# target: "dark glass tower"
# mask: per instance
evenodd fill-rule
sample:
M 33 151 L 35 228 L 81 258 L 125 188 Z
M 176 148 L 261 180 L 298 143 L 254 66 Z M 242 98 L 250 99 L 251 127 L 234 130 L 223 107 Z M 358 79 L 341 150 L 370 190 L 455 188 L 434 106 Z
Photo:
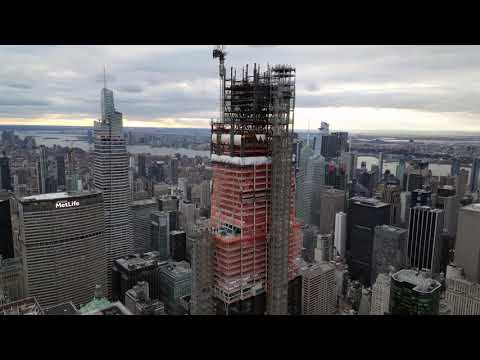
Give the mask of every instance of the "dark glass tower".
M 5 156 L 5 153 L 3 153 L 3 157 L 0 157 L 0 189 L 9 190 L 13 190 L 11 182 L 11 177 L 9 163 L 9 158 Z

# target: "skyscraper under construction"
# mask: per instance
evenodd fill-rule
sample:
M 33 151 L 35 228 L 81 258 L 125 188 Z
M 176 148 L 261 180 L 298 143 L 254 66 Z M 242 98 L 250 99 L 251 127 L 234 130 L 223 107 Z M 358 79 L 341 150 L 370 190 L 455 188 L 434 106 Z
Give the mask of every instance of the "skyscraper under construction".
M 211 203 L 211 224 L 215 249 L 213 294 L 228 313 L 230 308 L 238 308 L 238 304 L 253 298 L 266 297 L 266 307 L 254 305 L 258 312 L 272 314 L 287 314 L 288 282 L 299 272 L 294 261 L 300 254 L 300 230 L 294 219 L 294 176 L 292 162 L 292 144 L 295 98 L 295 69 L 285 65 L 270 67 L 263 71 L 254 64 L 253 73 L 249 73 L 248 64 L 238 75 L 232 67 L 227 76 L 224 65 L 225 53 L 222 47 L 217 47 L 212 55 L 220 60 L 220 118 L 212 122 L 211 156 L 213 171 L 213 183 Z

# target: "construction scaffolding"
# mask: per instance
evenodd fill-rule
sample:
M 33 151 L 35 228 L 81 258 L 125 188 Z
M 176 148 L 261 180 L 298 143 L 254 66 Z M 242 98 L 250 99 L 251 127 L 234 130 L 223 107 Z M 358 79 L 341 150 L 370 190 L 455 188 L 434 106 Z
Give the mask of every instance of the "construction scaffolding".
M 231 304 L 267 292 L 267 312 L 274 314 L 287 314 L 288 280 L 294 277 L 297 271 L 293 260 L 300 255 L 300 229 L 294 220 L 294 176 L 292 162 L 293 115 L 295 92 L 295 71 L 292 67 L 283 65 L 269 68 L 262 73 L 257 65 L 253 65 L 253 74 L 249 73 L 248 66 L 241 70 L 241 76 L 237 77 L 236 71 L 232 68 L 227 76 L 223 65 L 224 55 L 223 49 L 217 48 L 213 56 L 220 58 L 220 80 L 222 93 L 220 97 L 220 119 L 211 122 L 212 139 L 211 144 L 213 179 L 211 203 L 211 223 L 213 240 L 215 245 L 214 274 L 214 296 L 225 304 L 226 309 Z

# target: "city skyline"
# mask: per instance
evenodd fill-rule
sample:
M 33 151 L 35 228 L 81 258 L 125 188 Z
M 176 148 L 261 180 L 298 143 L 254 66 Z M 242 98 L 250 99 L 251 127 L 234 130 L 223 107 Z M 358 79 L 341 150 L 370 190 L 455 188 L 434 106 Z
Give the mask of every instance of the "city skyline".
M 230 64 L 235 67 L 246 63 L 266 66 L 270 58 L 277 63 L 295 64 L 298 78 L 295 127 L 299 129 L 316 128 L 324 121 L 331 123 L 333 128 L 355 131 L 370 130 L 410 130 L 414 127 L 421 132 L 439 128 L 443 131 L 480 131 L 477 119 L 480 113 L 476 100 L 480 91 L 479 46 L 226 46 L 227 53 L 234 55 Z M 107 85 L 117 93 L 117 100 L 124 112 L 124 126 L 129 127 L 209 127 L 210 118 L 218 116 L 218 87 L 217 68 L 211 57 L 212 45 L 193 46 L 1 46 L 1 73 L 4 82 L 0 89 L 0 125 L 42 125 L 89 126 L 99 115 L 96 90 L 104 80 L 102 63 L 107 65 Z

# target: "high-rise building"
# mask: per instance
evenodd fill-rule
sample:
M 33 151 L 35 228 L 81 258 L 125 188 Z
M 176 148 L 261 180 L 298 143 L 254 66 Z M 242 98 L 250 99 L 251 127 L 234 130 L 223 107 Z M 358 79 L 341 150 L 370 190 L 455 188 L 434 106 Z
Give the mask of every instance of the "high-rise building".
M 164 211 L 155 211 L 151 213 L 151 243 L 150 247 L 155 251 L 158 251 L 160 255 L 160 258 L 165 260 L 169 258 L 171 252 L 170 247 L 169 235 L 170 233 L 170 212 Z
M 133 235 L 134 239 L 134 249 L 133 249 L 135 253 L 143 253 L 150 250 L 151 240 L 151 215 L 157 208 L 157 203 L 155 199 L 149 198 L 147 199 L 134 201 L 131 203 L 132 211 Z
M 158 199 L 158 210 L 161 211 L 178 211 L 179 207 L 179 199 L 175 196 L 163 196 L 159 198 Z
M 305 261 L 309 262 L 313 262 L 315 258 L 316 241 L 318 233 L 318 227 L 311 225 L 304 225 L 302 229 L 303 236 L 302 257 Z
M 211 203 L 211 186 L 210 182 L 211 181 L 205 180 L 200 184 L 200 206 L 201 208 L 210 209 Z
M 348 232 L 347 225 L 347 214 L 343 212 L 336 213 L 335 218 L 334 245 L 337 253 L 340 257 L 345 258 L 346 254 L 346 245 Z
M 448 265 L 446 273 L 446 301 L 451 311 L 451 315 L 480 315 L 480 284 L 469 281 L 466 279 L 463 273 L 463 269 L 454 265 Z
M 333 315 L 336 311 L 337 298 L 335 272 L 335 267 L 331 263 L 323 262 L 321 263 L 309 264 L 305 264 L 300 268 L 300 272 L 302 279 L 302 315 Z
M 149 286 L 148 282 L 142 281 L 139 282 L 126 292 L 125 297 L 125 307 L 134 315 L 165 315 L 165 309 L 164 304 L 157 299 L 150 299 Z
M 377 277 L 375 282 L 372 288 L 372 298 L 371 302 L 370 315 L 384 315 L 389 312 L 390 291 L 391 279 L 391 274 L 386 274 L 380 273 Z
M 0 256 L 0 304 L 19 300 L 25 297 L 23 270 L 22 258 L 11 258 L 5 259 Z
M 435 280 L 426 272 L 407 269 L 402 269 L 391 276 L 391 289 L 389 309 L 390 314 L 395 315 L 438 315 L 439 311 L 441 284 Z
M 142 177 L 146 177 L 147 176 L 146 169 L 146 155 L 144 154 L 139 154 L 137 158 L 138 160 L 138 176 Z
M 411 190 L 410 202 L 409 207 L 411 208 L 417 206 L 431 206 L 432 204 L 432 192 L 428 190 L 421 189 Z
M 13 189 L 11 181 L 11 176 L 9 162 L 9 158 L 5 156 L 5 152 L 1 158 L 0 156 L 0 191 L 1 189 L 13 191 Z
M 341 153 L 349 151 L 348 136 L 348 132 L 333 132 L 329 135 L 322 136 L 321 147 L 321 154 L 327 159 L 337 158 L 340 157 Z
M 350 205 L 348 213 L 349 218 L 348 223 L 349 234 L 347 240 L 347 260 L 352 278 L 360 281 L 364 286 L 369 286 L 371 282 L 372 258 L 373 247 L 374 241 L 375 227 L 389 223 L 390 217 L 390 205 L 376 199 L 360 197 L 357 196 L 350 199 Z
M 455 181 L 456 192 L 460 197 L 464 196 L 467 188 L 469 173 L 466 169 L 461 169 L 458 175 L 456 176 Z
M 401 191 L 400 185 L 387 183 L 384 186 L 381 200 L 386 203 L 390 204 L 390 220 L 389 225 L 399 225 L 401 220 L 400 221 L 401 205 L 401 201 L 400 197 Z
M 105 226 L 102 194 L 98 192 L 85 192 L 81 193 L 61 193 L 45 194 L 26 197 L 19 199 L 19 226 L 20 230 L 19 251 L 24 261 L 24 268 L 26 295 L 36 297 L 42 306 L 50 306 L 68 301 L 72 301 L 77 305 L 87 302 L 96 285 L 106 283 L 107 269 L 105 260 L 104 233 Z
M 57 183 L 58 187 L 64 190 L 66 189 L 66 180 L 65 163 L 65 159 L 63 154 L 61 155 L 56 156 L 57 179 Z
M 396 176 L 399 180 L 401 189 L 404 190 L 406 186 L 405 182 L 406 168 L 406 164 L 404 159 L 400 159 L 399 162 L 399 163 L 396 169 Z
M 173 230 L 175 231 L 170 231 L 169 238 L 171 252 L 170 253 L 170 257 L 177 262 L 186 260 L 186 232 L 179 230 Z
M 160 295 L 159 271 L 168 263 L 162 260 L 158 252 L 153 251 L 148 253 L 131 255 L 120 258 L 115 260 L 113 268 L 113 299 L 116 300 L 124 301 L 126 292 L 141 281 L 146 281 L 149 285 L 149 291 L 152 298 L 158 299 Z
M 345 209 L 345 191 L 327 187 L 322 187 L 320 191 L 320 224 L 319 228 L 320 234 L 330 234 L 334 232 L 335 228 L 335 217 L 338 212 L 343 212 Z
M 211 215 L 214 241 L 216 246 L 214 295 L 226 308 L 235 303 L 266 293 L 267 313 L 272 314 L 288 314 L 288 281 L 294 277 L 297 269 L 294 260 L 300 253 L 299 225 L 294 222 L 294 167 L 292 163 L 293 118 L 294 106 L 295 69 L 288 66 L 274 66 L 261 73 L 255 64 L 252 74 L 242 70 L 242 79 L 237 79 L 233 71 L 226 73 L 224 65 L 224 51 L 216 49 L 213 56 L 220 58 L 221 101 L 220 118 L 212 123 L 211 157 L 213 172 L 212 206 Z
M 454 237 L 456 233 L 457 229 L 457 222 L 459 213 L 460 205 L 460 200 L 458 195 L 440 196 L 440 188 L 439 191 L 436 202 L 436 207 L 444 211 L 444 227 L 443 231 L 450 236 Z
M 181 192 L 182 194 L 182 198 L 186 200 L 189 200 L 187 196 L 188 192 L 188 188 L 189 184 L 188 178 L 184 177 L 180 177 L 179 179 L 178 177 L 178 188 Z
M 451 176 L 455 176 L 459 175 L 460 171 L 460 162 L 457 158 L 453 158 L 451 166 Z
M 160 278 L 161 300 L 165 302 L 168 308 L 174 308 L 181 298 L 185 296 L 191 296 L 192 288 L 192 271 L 188 263 L 184 261 L 180 262 L 170 262 L 160 270 Z
M 388 273 L 392 267 L 396 270 L 404 268 L 407 264 L 407 240 L 408 230 L 388 225 L 380 225 L 375 228 L 372 257 L 372 283 L 376 280 L 378 275 L 382 273 Z
M 176 184 L 178 181 L 178 159 L 175 157 L 171 157 L 169 160 L 168 164 L 168 168 L 169 172 L 168 173 L 170 181 L 172 184 Z
M 408 233 L 408 237 L 407 254 L 410 266 L 420 270 L 427 269 L 435 274 L 441 271 L 442 258 L 444 253 L 444 245 L 441 240 L 441 235 L 443 230 L 444 216 L 443 210 L 431 208 L 427 206 L 414 206 L 410 211 Z
M 470 182 L 470 192 L 473 193 L 477 192 L 479 184 L 480 164 L 480 158 L 475 158 L 473 161 Z
M 480 204 L 470 204 L 460 209 L 458 218 L 457 235 L 455 245 L 455 264 L 463 269 L 467 280 L 476 283 L 480 283 L 480 242 L 478 241 L 480 232 Z
M 314 258 L 316 262 L 328 262 L 334 260 L 334 245 L 333 234 L 317 234 L 317 241 L 316 247 L 314 252 L 315 254 Z
M 0 255 L 4 258 L 13 258 L 15 254 L 14 253 L 14 238 L 12 224 L 12 220 L 11 201 L 13 201 L 8 193 L 4 195 L 0 196 Z
M 210 315 L 215 314 L 215 304 L 213 298 L 214 270 L 214 244 L 208 228 L 208 222 L 196 226 L 194 230 L 189 236 L 192 246 L 191 260 L 192 276 L 191 315 Z
M 107 294 L 111 294 L 111 270 L 114 260 L 132 253 L 134 248 L 131 210 L 130 206 L 131 196 L 129 181 L 129 161 L 122 126 L 122 113 L 115 110 L 113 92 L 104 87 L 101 92 L 101 119 L 94 123 L 95 144 L 94 149 L 93 174 L 94 186 L 103 192 L 105 217 L 105 246 L 106 250 L 108 275 Z
M 39 193 L 43 194 L 47 192 L 48 165 L 48 161 L 47 157 L 46 148 L 44 145 L 40 145 L 39 152 L 39 157 L 37 163 L 37 173 L 38 189 Z

